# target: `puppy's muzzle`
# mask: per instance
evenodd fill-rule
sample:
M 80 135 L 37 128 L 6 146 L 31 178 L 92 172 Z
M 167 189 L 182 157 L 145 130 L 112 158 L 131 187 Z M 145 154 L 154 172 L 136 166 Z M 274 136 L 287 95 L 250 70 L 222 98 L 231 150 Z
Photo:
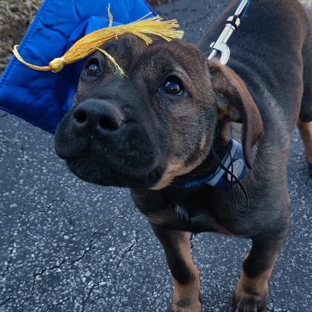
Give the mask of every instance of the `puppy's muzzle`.
M 69 160 L 88 157 L 91 155 L 94 157 L 102 158 L 105 148 L 112 142 L 118 142 L 121 133 L 126 130 L 123 113 L 119 107 L 108 101 L 95 99 L 88 99 L 74 107 L 71 112 L 68 113 L 60 124 L 55 135 L 55 148 L 58 155 L 62 158 Z M 111 152 L 115 148 L 110 148 Z
M 61 158 L 65 159 L 70 169 L 79 177 L 87 181 L 103 185 L 107 185 L 145 187 L 150 187 L 158 181 L 163 171 L 163 167 L 159 166 L 159 159 L 158 152 L 145 127 L 141 116 L 137 111 L 131 112 L 125 108 L 126 104 L 122 105 L 121 101 L 118 102 L 112 99 L 96 99 L 90 98 L 77 104 L 66 114 L 56 130 L 55 137 L 55 148 L 56 152 Z
M 124 117 L 122 113 L 118 108 L 107 102 L 101 100 L 89 99 L 82 103 L 76 107 L 73 113 L 73 131 L 87 135 L 89 134 L 100 139 L 106 136 L 111 135 L 120 128 L 124 120 Z

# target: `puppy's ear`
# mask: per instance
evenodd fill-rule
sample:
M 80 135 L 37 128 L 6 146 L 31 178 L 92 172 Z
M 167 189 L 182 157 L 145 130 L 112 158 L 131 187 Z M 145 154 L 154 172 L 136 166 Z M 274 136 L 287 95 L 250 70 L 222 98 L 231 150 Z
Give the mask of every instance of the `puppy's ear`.
M 242 80 L 235 72 L 228 67 L 220 64 L 217 60 L 210 60 L 208 64 L 213 86 L 217 96 L 217 102 L 219 118 L 226 116 L 232 121 L 242 123 L 243 127 L 242 143 L 243 147 L 245 160 L 248 167 L 251 168 L 252 164 L 252 148 L 258 140 L 264 131 L 261 117 L 258 109 L 244 82 Z

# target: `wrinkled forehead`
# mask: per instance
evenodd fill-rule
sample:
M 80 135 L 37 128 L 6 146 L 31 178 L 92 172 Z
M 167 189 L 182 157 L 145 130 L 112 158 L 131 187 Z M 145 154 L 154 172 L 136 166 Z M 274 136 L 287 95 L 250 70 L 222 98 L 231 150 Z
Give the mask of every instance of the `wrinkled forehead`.
M 139 38 L 133 35 L 125 35 L 115 39 L 111 40 L 104 45 L 103 49 L 113 56 L 117 63 L 125 72 L 128 76 L 135 68 L 135 72 L 142 71 L 146 72 L 161 73 L 179 71 L 187 71 L 189 76 L 196 76 L 205 70 L 206 61 L 204 55 L 194 46 L 181 40 L 176 39 L 170 42 L 158 37 L 153 36 L 153 43 L 149 45 Z

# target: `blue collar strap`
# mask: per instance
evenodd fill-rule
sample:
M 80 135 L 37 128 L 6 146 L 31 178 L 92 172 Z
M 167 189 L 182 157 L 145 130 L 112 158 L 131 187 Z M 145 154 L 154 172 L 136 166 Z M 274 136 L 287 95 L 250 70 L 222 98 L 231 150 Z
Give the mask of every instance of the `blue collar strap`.
M 241 145 L 236 141 L 234 139 L 230 139 L 229 144 L 229 150 L 225 155 L 222 160 L 222 165 L 235 175 L 237 179 L 234 178 L 222 168 L 219 165 L 213 172 L 209 172 L 206 178 L 204 178 L 186 183 L 181 186 L 175 185 L 172 186 L 186 188 L 194 187 L 198 187 L 204 184 L 207 184 L 213 187 L 215 187 L 223 191 L 227 191 L 232 188 L 233 185 L 237 183 L 237 180 L 241 180 L 244 176 L 246 171 L 246 165 L 243 154 L 243 149 Z

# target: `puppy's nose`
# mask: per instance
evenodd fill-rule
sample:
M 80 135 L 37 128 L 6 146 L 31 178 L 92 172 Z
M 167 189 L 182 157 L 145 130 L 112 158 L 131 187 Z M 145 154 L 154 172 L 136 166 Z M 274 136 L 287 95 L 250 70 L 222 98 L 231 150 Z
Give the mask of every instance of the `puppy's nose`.
M 100 100 L 96 100 L 90 99 L 82 103 L 77 106 L 73 113 L 73 119 L 74 125 L 77 130 L 85 131 L 90 130 L 94 131 L 101 133 L 106 133 L 109 131 L 114 131 L 118 129 L 122 123 L 124 119 L 122 112 L 115 106 L 107 102 Z

